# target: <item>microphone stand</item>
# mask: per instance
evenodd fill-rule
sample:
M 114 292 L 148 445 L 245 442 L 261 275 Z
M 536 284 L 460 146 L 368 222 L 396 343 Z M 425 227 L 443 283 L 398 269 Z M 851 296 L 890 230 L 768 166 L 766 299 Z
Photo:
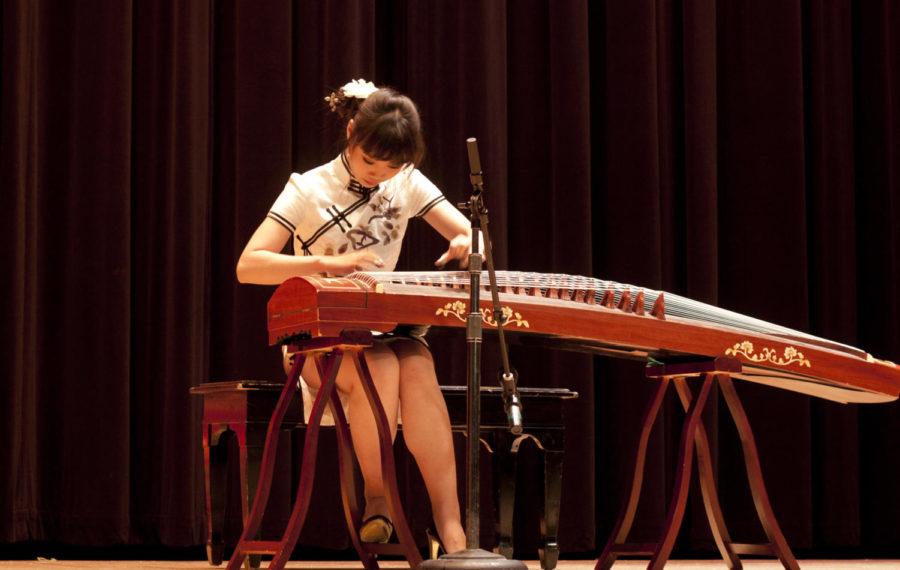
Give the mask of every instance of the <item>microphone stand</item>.
M 517 372 L 510 367 L 507 345 L 503 327 L 506 319 L 501 308 L 492 251 L 492 243 L 488 229 L 488 212 L 482 200 L 483 189 L 482 174 L 476 138 L 468 138 L 467 145 L 471 172 L 470 179 L 473 186 L 473 193 L 468 203 L 460 205 L 462 210 L 469 211 L 472 228 L 472 243 L 479 244 L 479 230 L 484 238 L 485 261 L 487 265 L 494 321 L 497 325 L 498 341 L 503 369 L 500 375 L 500 383 L 503 389 L 503 401 L 511 433 L 519 436 L 522 432 L 522 406 L 517 389 Z M 474 251 L 469 259 L 470 287 L 470 312 L 468 316 L 467 327 L 477 328 L 477 344 L 467 339 L 470 345 L 470 354 L 474 354 L 474 363 L 470 361 L 470 377 L 480 377 L 480 343 L 483 319 L 479 310 L 482 255 Z
M 490 569 L 513 570 L 528 570 L 525 564 L 479 548 L 480 522 L 480 439 L 481 403 L 480 397 L 481 353 L 483 334 L 483 318 L 480 308 L 481 275 L 483 259 L 478 247 L 480 233 L 484 234 L 484 242 L 493 306 L 493 314 L 497 327 L 503 367 L 501 378 L 504 405 L 512 434 L 522 433 L 522 419 L 521 404 L 516 388 L 516 373 L 510 368 L 503 328 L 504 317 L 499 302 L 488 228 L 487 210 L 482 200 L 483 184 L 476 139 L 468 138 L 467 145 L 473 191 L 468 203 L 460 205 L 461 209 L 468 211 L 471 221 L 473 250 L 469 257 L 470 295 L 466 332 L 468 352 L 467 365 L 467 483 L 466 526 L 467 548 L 460 552 L 443 555 L 439 559 L 422 562 L 420 569 L 458 569 L 481 570 Z

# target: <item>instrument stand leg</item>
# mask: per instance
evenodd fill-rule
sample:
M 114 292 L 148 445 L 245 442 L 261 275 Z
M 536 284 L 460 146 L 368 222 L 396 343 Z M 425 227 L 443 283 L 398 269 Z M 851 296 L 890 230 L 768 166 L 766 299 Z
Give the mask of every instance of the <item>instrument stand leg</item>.
M 646 555 L 652 554 L 652 545 L 629 545 L 625 543 L 632 526 L 641 494 L 647 449 L 650 435 L 661 405 L 669 385 L 669 377 L 661 377 L 659 381 L 659 387 L 645 411 L 638 443 L 631 488 L 628 499 L 621 511 L 614 529 L 595 566 L 595 570 L 609 570 L 619 555 L 623 554 Z
M 348 517 L 348 530 L 351 536 L 364 564 L 374 560 L 376 554 L 398 554 L 405 557 L 411 568 L 417 568 L 423 561 L 407 522 L 400 499 L 397 481 L 391 433 L 385 412 L 378 395 L 362 349 L 352 351 L 351 357 L 375 418 L 379 441 L 382 475 L 388 509 L 399 544 L 376 544 L 362 543 L 358 538 L 359 515 Z M 345 437 L 339 439 L 344 448 L 351 446 L 348 428 Z M 345 503 L 345 513 L 353 511 L 353 505 Z M 341 410 L 337 415 L 346 426 L 346 421 Z M 343 449 L 341 455 L 351 457 L 350 453 Z M 343 494 L 350 493 L 348 486 Z M 351 473 L 345 479 L 349 481 Z
M 376 556 L 365 551 L 359 537 L 357 530 L 361 523 L 362 510 L 359 503 L 354 470 L 355 460 L 349 426 L 339 397 L 335 391 L 331 394 L 330 404 L 335 424 L 338 449 L 338 459 L 342 501 L 346 523 L 352 543 L 358 554 L 365 570 L 371 570 L 379 568 Z
M 771 554 L 777 557 L 785 568 L 792 570 L 799 570 L 799 566 L 778 524 L 770 503 L 764 482 L 754 437 L 747 417 L 730 377 L 724 376 L 719 379 L 722 392 L 733 419 L 741 440 L 749 485 L 760 522 L 769 540 L 767 545 L 734 545 L 740 550 L 755 554 Z
M 740 371 L 740 363 L 732 359 L 718 358 L 711 361 L 656 366 L 648 370 L 648 376 L 658 377 L 661 384 L 645 415 L 638 447 L 631 492 L 610 539 L 595 566 L 596 570 L 609 570 L 618 555 L 652 554 L 648 567 L 655 570 L 663 568 L 673 548 L 684 514 L 693 464 L 693 449 L 697 454 L 698 475 L 708 521 L 717 546 L 728 567 L 739 570 L 743 566 L 737 554 L 774 555 L 789 570 L 800 570 L 777 523 L 764 486 L 760 464 L 751 429 L 729 375 Z M 716 488 L 708 439 L 701 418 L 712 387 L 716 382 L 720 387 L 741 438 L 750 487 L 759 517 L 770 542 L 762 545 L 733 543 L 727 531 Z M 681 404 L 687 415 L 681 436 L 675 486 L 668 510 L 665 528 L 660 543 L 642 544 L 626 544 L 639 500 L 648 438 L 670 379 L 674 382 Z M 697 397 L 693 398 L 687 378 L 699 374 L 703 381 Z
M 687 418 L 682 431 L 679 452 L 678 465 L 674 487 L 675 491 L 669 506 L 663 537 L 648 565 L 648 570 L 661 570 L 668 560 L 675 542 L 683 517 L 686 505 L 693 463 L 693 451 L 695 437 L 708 396 L 713 383 L 713 375 L 707 373 L 703 375 L 703 382 L 698 397 L 692 402 L 687 414 Z
M 300 353 L 295 361 L 270 421 L 259 474 L 259 481 L 252 508 L 241 537 L 227 566 L 228 570 L 238 570 L 246 557 L 255 554 L 271 554 L 275 556 L 267 567 L 271 570 L 280 570 L 284 568 L 296 543 L 309 505 L 314 475 L 318 437 L 323 412 L 333 390 L 342 355 L 341 351 L 337 349 L 321 358 L 328 358 L 327 374 L 322 376 L 323 382 L 312 408 L 306 434 L 303 459 L 295 504 L 285 532 L 280 541 L 267 541 L 253 540 L 259 530 L 271 488 L 278 441 L 278 431 L 288 406 L 298 387 L 299 376 L 306 358 L 306 353 Z
M 734 551 L 730 537 L 726 527 L 718 496 L 712 464 L 712 458 L 705 428 L 701 422 L 698 426 L 695 437 L 695 444 L 697 455 L 698 475 L 706 513 L 714 539 L 721 556 L 729 568 L 737 570 L 742 569 L 742 563 Z M 676 378 L 674 382 L 678 395 L 685 412 L 689 410 L 692 400 L 692 394 L 685 378 Z
M 391 431 L 363 353 L 372 344 L 369 332 L 344 332 L 340 338 L 306 340 L 306 346 L 301 346 L 269 424 L 261 465 L 256 495 L 241 538 L 228 565 L 228 570 L 237 570 L 249 555 L 273 554 L 268 570 L 282 570 L 287 563 L 300 535 L 310 504 L 315 472 L 318 438 L 325 406 L 330 405 L 335 419 L 343 506 L 349 534 L 366 570 L 378 569 L 377 554 L 398 554 L 406 557 L 411 567 L 420 566 L 422 559 L 405 518 L 399 498 L 393 454 Z M 349 353 L 376 420 L 387 506 L 400 544 L 363 544 L 358 535 L 361 513 L 354 477 L 354 456 L 348 423 L 336 390 L 336 379 L 345 353 Z M 255 540 L 269 496 L 274 468 L 278 431 L 292 397 L 299 389 L 298 380 L 306 358 L 312 352 L 322 383 L 312 407 L 307 427 L 299 479 L 293 509 L 282 538 L 277 541 Z
M 272 570 L 282 570 L 288 561 L 301 532 L 310 503 L 315 473 L 318 438 L 325 406 L 329 403 L 336 389 L 335 381 L 343 356 L 343 350 L 337 349 L 325 354 L 315 354 L 316 363 L 323 381 L 311 411 L 311 415 L 307 429 L 299 481 L 297 488 L 295 503 L 285 531 L 277 546 L 274 556 L 268 568 Z
M 310 502 L 315 470 L 317 444 L 324 409 L 335 389 L 335 382 L 344 351 L 337 346 L 346 346 L 340 339 L 334 339 L 329 346 L 328 340 L 315 344 L 319 354 L 315 357 L 320 365 L 322 384 L 312 408 L 307 426 L 300 476 L 293 509 L 286 528 L 281 540 L 273 541 L 253 540 L 259 529 L 270 493 L 278 441 L 278 431 L 288 406 L 299 387 L 298 380 L 303 366 L 310 351 L 298 353 L 281 395 L 269 423 L 259 474 L 259 481 L 251 512 L 245 523 L 244 531 L 228 565 L 228 570 L 237 570 L 247 556 L 262 554 L 275 555 L 267 568 L 274 570 L 280 570 L 284 568 L 299 537 Z M 331 352 L 322 354 L 322 350 L 332 348 Z

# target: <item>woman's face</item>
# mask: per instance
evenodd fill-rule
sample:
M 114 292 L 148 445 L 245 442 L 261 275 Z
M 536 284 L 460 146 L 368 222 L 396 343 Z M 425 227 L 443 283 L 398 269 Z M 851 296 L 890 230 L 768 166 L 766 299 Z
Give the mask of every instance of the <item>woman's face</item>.
M 395 163 L 391 161 L 378 160 L 368 155 L 358 146 L 352 146 L 347 148 L 347 157 L 351 173 L 363 186 L 369 187 L 373 187 L 391 178 L 395 175 L 402 169 L 404 165 Z
M 373 187 L 391 178 L 401 170 L 404 165 L 390 161 L 378 160 L 365 153 L 361 147 L 355 145 L 347 147 L 347 157 L 352 175 L 365 187 Z M 347 127 L 346 134 L 349 140 L 354 127 L 354 120 L 349 120 Z

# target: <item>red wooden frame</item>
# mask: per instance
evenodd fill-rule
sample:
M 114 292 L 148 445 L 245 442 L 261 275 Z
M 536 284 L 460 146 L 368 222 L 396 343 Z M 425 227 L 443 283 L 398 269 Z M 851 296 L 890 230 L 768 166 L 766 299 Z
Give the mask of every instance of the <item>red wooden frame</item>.
M 693 467 L 693 450 L 697 453 L 698 476 L 708 521 L 721 556 L 729 568 L 741 569 L 742 565 L 738 554 L 771 555 L 777 557 L 786 569 L 799 570 L 799 566 L 779 527 L 766 492 L 762 471 L 751 427 L 730 376 L 741 371 L 741 363 L 734 359 L 718 358 L 710 360 L 648 367 L 647 377 L 658 378 L 659 386 L 645 413 L 637 448 L 632 486 L 610 538 L 595 565 L 595 570 L 609 570 L 619 555 L 650 555 L 647 569 L 661 570 L 669 558 L 680 528 L 686 506 Z M 718 498 L 708 440 L 702 421 L 702 414 L 713 384 L 717 384 L 722 392 L 741 439 L 749 484 L 759 519 L 770 542 L 763 544 L 733 543 L 728 533 Z M 657 543 L 628 543 L 627 538 L 632 526 L 640 497 L 648 442 L 653 425 L 670 383 L 674 385 L 687 416 L 681 434 L 675 483 L 662 536 Z M 699 378 L 701 385 L 695 398 L 688 383 L 691 377 Z
M 269 423 L 255 498 L 240 539 L 227 566 L 228 570 L 238 570 L 250 554 L 273 555 L 268 570 L 282 570 L 287 563 L 300 535 L 309 508 L 314 480 L 318 438 L 325 406 L 330 405 L 335 421 L 337 437 L 342 499 L 349 535 L 366 569 L 378 569 L 377 554 L 397 554 L 405 556 L 412 569 L 423 561 L 411 534 L 399 499 L 390 431 L 384 410 L 378 397 L 363 351 L 372 345 L 371 333 L 364 331 L 346 331 L 336 337 L 311 339 L 291 347 L 291 352 L 298 353 Z M 387 505 L 400 544 L 364 544 L 359 539 L 360 512 L 353 473 L 353 453 L 349 429 L 335 386 L 337 374 L 345 354 L 352 359 L 374 414 L 378 433 Z M 303 365 L 309 356 L 314 357 L 322 383 L 312 407 L 307 427 L 299 481 L 294 506 L 285 531 L 279 540 L 256 540 L 268 500 L 273 476 L 279 430 L 290 403 L 300 388 L 298 382 Z

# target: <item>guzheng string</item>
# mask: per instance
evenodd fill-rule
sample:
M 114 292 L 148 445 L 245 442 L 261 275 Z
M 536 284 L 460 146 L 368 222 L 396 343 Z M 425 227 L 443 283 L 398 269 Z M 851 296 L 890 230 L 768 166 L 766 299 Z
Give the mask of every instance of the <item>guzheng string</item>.
M 599 304 L 604 293 L 608 290 L 613 291 L 615 304 L 619 302 L 623 294 L 628 290 L 633 300 L 639 291 L 644 293 L 644 310 L 649 314 L 661 291 L 589 277 L 563 274 L 505 271 L 496 271 L 497 287 L 522 290 L 537 289 L 543 297 L 552 289 L 571 292 L 578 291 L 592 292 L 595 304 Z M 775 324 L 671 293 L 665 292 L 665 311 L 667 315 L 756 332 L 805 338 L 854 352 L 858 349 Z M 467 289 L 469 282 L 469 273 L 464 271 L 437 271 L 433 272 L 360 272 L 349 275 L 369 282 L 413 286 L 438 286 L 459 289 Z M 482 284 L 486 289 L 489 278 L 486 270 L 481 277 Z

